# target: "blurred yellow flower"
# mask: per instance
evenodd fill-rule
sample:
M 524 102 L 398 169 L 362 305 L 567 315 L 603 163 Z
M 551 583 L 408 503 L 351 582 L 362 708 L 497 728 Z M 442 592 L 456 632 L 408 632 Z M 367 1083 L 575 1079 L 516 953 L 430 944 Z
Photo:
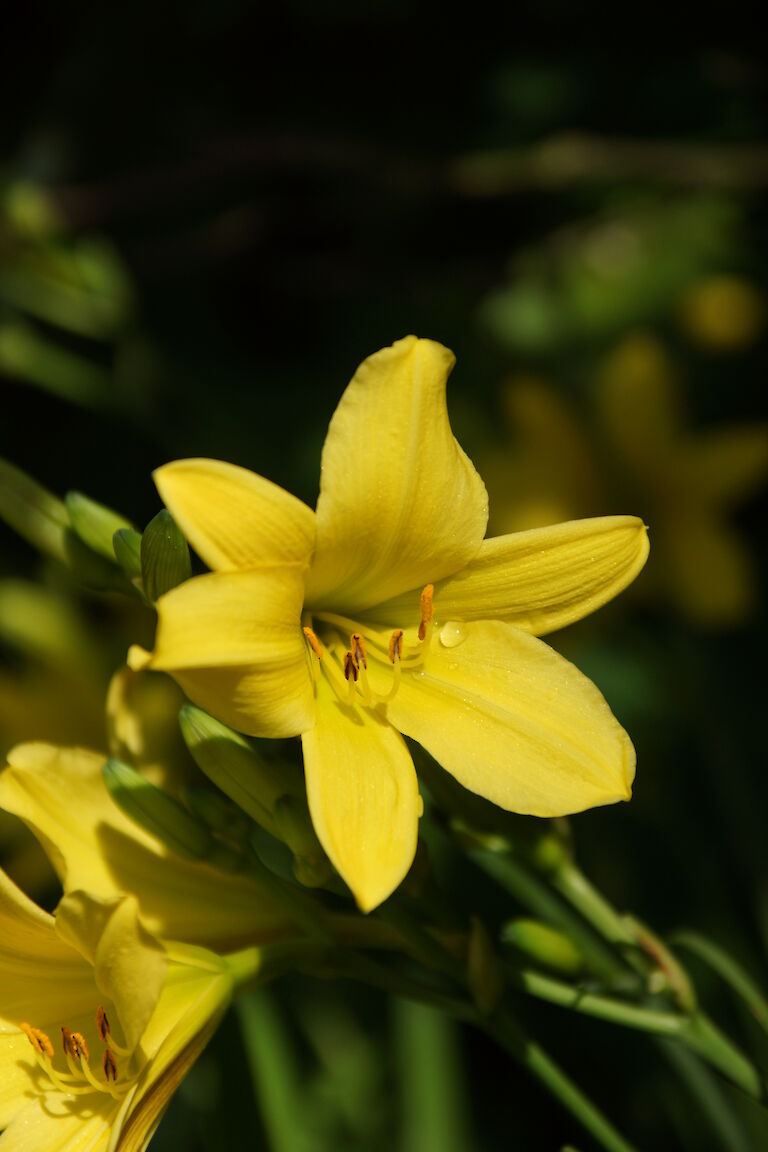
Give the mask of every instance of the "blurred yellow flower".
M 241 732 L 266 737 L 302 736 L 309 807 L 321 843 L 365 912 L 381 903 L 406 875 L 415 853 L 420 802 L 414 765 L 401 733 L 415 739 L 467 788 L 512 811 L 552 816 L 629 798 L 635 765 L 634 749 L 595 686 L 536 637 L 579 619 L 619 593 L 641 570 L 648 551 L 643 522 L 626 516 L 559 525 L 555 528 L 484 541 L 489 506 L 483 482 L 451 433 L 445 401 L 446 382 L 455 358 L 441 345 L 409 336 L 363 362 L 336 408 L 323 449 L 320 493 L 316 513 L 274 484 L 242 468 L 211 460 L 180 460 L 156 471 L 157 490 L 194 548 L 214 572 L 186 582 L 159 599 L 155 651 L 131 650 L 130 664 L 169 671 L 192 700 Z
M 512 452 L 494 454 L 488 464 L 496 495 L 494 527 L 501 531 L 550 522 L 556 508 L 558 516 L 586 516 L 598 508 L 631 501 L 653 528 L 654 557 L 636 590 L 671 602 L 679 613 L 697 625 L 730 626 L 746 620 L 754 606 L 756 584 L 748 550 L 727 520 L 731 508 L 761 486 L 768 474 L 768 427 L 761 425 L 716 426 L 702 431 L 687 428 L 680 384 L 666 347 L 652 335 L 637 332 L 623 339 L 603 361 L 598 375 L 593 414 L 594 430 L 578 419 L 551 385 L 526 379 L 512 381 L 504 400 L 517 441 Z
M 678 309 L 678 319 L 682 328 L 691 339 L 711 352 L 736 352 L 748 347 L 758 339 L 765 327 L 767 310 L 765 298 L 755 286 L 742 277 L 720 275 L 708 277 L 694 285 L 683 298 Z
M 233 956 L 231 962 L 203 949 L 180 945 L 162 945 L 142 926 L 136 899 L 126 896 L 98 900 L 82 891 L 65 896 L 53 917 L 37 907 L 0 870 L 0 1129 L 6 1129 L 0 1141 L 4 1152 L 68 1152 L 87 1148 L 91 1152 L 140 1152 L 146 1147 L 172 1094 L 209 1039 L 232 996 L 236 976 L 242 972 L 244 956 Z M 245 960 L 253 968 L 257 954 Z

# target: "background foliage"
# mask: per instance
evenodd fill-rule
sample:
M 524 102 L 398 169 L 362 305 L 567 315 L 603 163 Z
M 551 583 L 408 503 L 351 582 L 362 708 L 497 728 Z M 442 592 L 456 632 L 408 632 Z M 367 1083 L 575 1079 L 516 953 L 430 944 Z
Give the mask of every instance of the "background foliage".
M 583 868 L 613 900 L 665 933 L 687 924 L 716 938 L 760 977 L 768 952 L 762 656 L 766 643 L 764 514 L 767 259 L 765 77 L 737 5 L 711 25 L 660 5 L 642 10 L 628 39 L 602 44 L 612 18 L 601 5 L 520 4 L 505 18 L 479 4 L 455 17 L 424 4 L 278 4 L 199 0 L 184 7 L 26 4 L 1 50 L 0 197 L 0 453 L 58 492 L 77 488 L 145 525 L 158 507 L 150 469 L 174 456 L 213 455 L 252 467 L 313 503 L 326 419 L 361 358 L 409 331 L 438 338 L 458 353 L 449 399 L 456 435 L 487 478 L 497 531 L 572 515 L 632 512 L 650 523 L 652 559 L 633 594 L 555 640 L 598 683 L 638 746 L 638 780 L 632 805 L 582 815 L 571 822 Z M 248 1145 L 280 1152 L 319 1148 L 550 1149 L 579 1138 L 570 1122 L 484 1039 L 422 1010 L 355 988 L 295 980 L 245 1003 L 189 1078 L 155 1141 L 157 1148 L 223 1148 L 248 1131 Z M 0 527 L 0 745 L 35 737 L 104 744 L 100 698 L 138 625 L 120 604 L 87 600 Z M 640 1146 L 768 1147 L 766 1124 L 734 1093 L 730 1111 L 689 1073 L 686 1093 L 660 1046 L 538 1004 L 520 1003 L 522 1016 Z M 702 968 L 700 988 L 716 1017 L 749 1033 L 750 1025 Z M 41 884 L 37 859 L 9 825 L 2 834 L 17 876 Z

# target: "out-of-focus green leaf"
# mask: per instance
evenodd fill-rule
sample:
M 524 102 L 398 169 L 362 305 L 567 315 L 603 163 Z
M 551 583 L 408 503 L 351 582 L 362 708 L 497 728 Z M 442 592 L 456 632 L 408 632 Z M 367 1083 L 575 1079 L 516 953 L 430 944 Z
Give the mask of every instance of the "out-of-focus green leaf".
M 8 321 L 0 326 L 0 370 L 15 378 L 42 389 L 75 404 L 88 408 L 103 408 L 110 404 L 110 374 L 90 360 L 63 347 L 28 324 L 18 321 Z
M 175 852 L 188 858 L 203 859 L 209 855 L 213 846 L 213 838 L 208 828 L 184 808 L 170 795 L 156 786 L 135 770 L 115 759 L 110 759 L 103 767 L 104 780 L 112 798 L 128 817 L 164 842 Z
M 736 994 L 747 1006 L 752 1014 L 765 1031 L 768 1032 L 768 1000 L 757 984 L 739 963 L 721 947 L 700 934 L 689 931 L 681 931 L 673 934 L 669 940 L 674 947 L 685 949 L 694 954 L 711 968 Z
M 117 531 L 132 528 L 131 523 L 118 513 L 76 491 L 69 491 L 65 497 L 65 503 L 71 524 L 80 539 L 90 548 L 112 562 L 116 559 L 112 540 Z
M 401 1134 L 396 1146 L 404 1152 L 472 1152 L 478 1145 L 471 1135 L 466 1087 L 466 1075 L 461 1063 L 461 1050 L 456 1026 L 450 1019 L 431 1008 L 403 1000 L 393 1001 L 395 1045 L 401 1104 Z

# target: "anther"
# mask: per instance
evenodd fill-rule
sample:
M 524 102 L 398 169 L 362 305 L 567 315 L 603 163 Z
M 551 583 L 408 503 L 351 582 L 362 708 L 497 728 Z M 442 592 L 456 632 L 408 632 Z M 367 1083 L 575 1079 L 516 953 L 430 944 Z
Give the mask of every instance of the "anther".
M 356 632 L 350 636 L 350 648 L 357 666 L 367 669 L 367 657 L 363 638 L 360 633 Z
M 346 651 L 344 655 L 344 662 L 343 666 L 345 679 L 354 683 L 358 682 L 359 666 L 352 651 Z
M 96 1020 L 98 1033 L 102 1042 L 106 1043 L 111 1033 L 111 1029 L 108 1017 L 103 1006 L 99 1005 L 97 1009 Z
M 61 1026 L 62 1040 L 62 1046 L 65 1055 L 75 1060 L 89 1060 L 89 1052 L 87 1044 L 81 1033 L 70 1031 L 67 1027 Z
M 27 1023 L 22 1023 L 20 1027 L 35 1051 L 41 1056 L 46 1056 L 53 1060 L 54 1053 L 54 1049 L 50 1039 L 41 1029 L 34 1028 Z
M 303 627 L 302 631 L 309 645 L 319 660 L 322 660 L 323 656 L 323 649 L 314 631 L 308 627 Z
M 118 1071 L 116 1059 L 110 1048 L 106 1048 L 103 1055 L 103 1068 L 105 1079 L 108 1080 L 116 1081 L 118 1077 Z
M 423 590 L 420 597 L 421 619 L 418 631 L 418 637 L 420 641 L 424 641 L 427 634 L 428 627 L 432 621 L 434 609 L 433 606 L 434 584 L 428 584 Z
M 402 658 L 403 648 L 403 638 L 404 634 L 402 629 L 398 629 L 393 632 L 389 640 L 388 651 L 390 662 L 394 664 L 399 663 Z

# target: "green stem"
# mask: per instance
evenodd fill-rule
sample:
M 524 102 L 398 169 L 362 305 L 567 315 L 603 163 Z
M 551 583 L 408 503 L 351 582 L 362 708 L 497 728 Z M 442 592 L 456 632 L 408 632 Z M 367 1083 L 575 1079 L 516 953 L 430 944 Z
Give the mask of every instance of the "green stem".
M 542 880 L 509 854 L 473 849 L 468 852 L 471 859 L 516 899 L 542 919 L 565 932 L 589 961 L 594 973 L 610 983 L 616 981 L 626 982 L 627 970 L 625 962 L 579 914 L 574 914 L 572 908 Z
M 584 991 L 571 985 L 534 971 L 516 970 L 509 974 L 512 982 L 527 994 L 554 1004 L 600 1019 L 657 1035 L 678 1037 L 684 1034 L 688 1024 L 689 1018 L 673 1012 L 663 1012 Z
M 577 866 L 571 861 L 565 861 L 552 877 L 552 884 L 586 920 L 596 928 L 607 940 L 616 945 L 625 945 L 637 949 L 637 943 L 620 915 L 601 894 L 592 885 Z

